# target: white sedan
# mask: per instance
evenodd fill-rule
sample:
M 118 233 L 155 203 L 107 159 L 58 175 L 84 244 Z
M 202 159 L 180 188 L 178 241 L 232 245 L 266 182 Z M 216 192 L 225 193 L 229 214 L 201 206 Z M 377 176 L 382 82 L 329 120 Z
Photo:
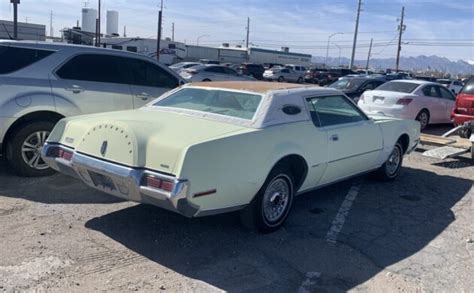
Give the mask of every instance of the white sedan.
M 246 81 L 255 80 L 254 78 L 240 74 L 235 70 L 231 68 L 225 66 L 209 64 L 205 64 L 201 65 L 198 65 L 181 71 L 180 74 L 181 77 L 190 82 L 195 82 L 220 81 Z
M 396 80 L 384 84 L 371 91 L 366 91 L 359 99 L 358 106 L 366 112 L 373 112 L 404 119 L 414 119 L 420 122 L 421 129 L 423 129 L 429 124 L 450 123 L 452 110 L 455 104 L 455 96 L 443 86 L 437 83 L 415 80 Z
M 263 74 L 263 78 L 266 80 L 282 82 L 293 82 L 302 83 L 304 79 L 304 71 L 301 72 L 301 73 L 286 67 L 275 67 L 277 68 L 273 68 L 266 70 Z

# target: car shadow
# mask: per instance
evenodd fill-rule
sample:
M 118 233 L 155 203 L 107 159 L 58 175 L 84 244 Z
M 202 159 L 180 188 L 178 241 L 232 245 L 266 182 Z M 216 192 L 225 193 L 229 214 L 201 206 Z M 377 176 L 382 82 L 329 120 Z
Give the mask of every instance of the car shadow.
M 147 205 L 139 205 L 120 210 L 89 220 L 86 224 L 87 228 L 100 232 L 146 258 L 181 274 L 227 291 L 262 291 L 281 292 L 298 290 L 312 272 L 321 272 L 321 280 L 314 282 L 309 291 L 346 291 L 369 280 L 385 268 L 409 257 L 419 251 L 439 235 L 455 218 L 451 208 L 468 193 L 472 185 L 471 181 L 450 176 L 442 176 L 420 169 L 404 168 L 402 175 L 395 182 L 383 183 L 366 178 L 356 199 L 336 244 L 326 241 L 325 236 L 352 182 L 348 181 L 301 196 L 296 200 L 292 214 L 283 228 L 275 233 L 264 235 L 250 233 L 242 227 L 235 213 L 191 219 Z
M 59 174 L 43 177 L 24 177 L 16 176 L 10 169 L 4 158 L 0 158 L 0 196 L 15 198 L 22 198 L 26 200 L 43 203 L 52 204 L 74 204 L 115 203 L 124 201 L 120 199 L 88 187 L 79 180 L 71 177 Z

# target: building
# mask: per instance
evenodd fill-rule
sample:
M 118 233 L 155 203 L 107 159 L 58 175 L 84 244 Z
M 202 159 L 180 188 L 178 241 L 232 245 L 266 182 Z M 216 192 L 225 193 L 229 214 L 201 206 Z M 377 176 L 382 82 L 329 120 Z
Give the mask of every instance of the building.
M 18 39 L 21 40 L 46 41 L 46 26 L 44 25 L 29 23 L 18 22 Z M 14 34 L 13 27 L 13 21 L 0 20 L 0 39 L 13 39 Z
M 245 62 L 262 63 L 292 64 L 303 65 L 310 65 L 312 56 L 308 54 L 289 52 L 289 49 L 284 47 L 281 51 L 258 48 L 253 48 L 231 47 L 227 44 L 217 48 L 184 44 L 180 42 L 174 42 L 169 39 L 160 40 L 160 62 L 167 64 L 171 64 L 182 61 L 198 61 L 202 59 L 216 60 L 222 63 L 241 63 Z M 102 39 L 103 45 L 109 48 L 131 51 L 143 54 L 155 58 L 156 56 L 156 39 L 133 38 L 115 37 L 106 37 Z

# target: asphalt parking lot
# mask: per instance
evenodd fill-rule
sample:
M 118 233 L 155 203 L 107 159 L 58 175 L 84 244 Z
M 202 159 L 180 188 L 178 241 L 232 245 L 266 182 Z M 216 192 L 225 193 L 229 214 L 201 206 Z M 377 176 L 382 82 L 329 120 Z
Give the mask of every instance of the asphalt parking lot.
M 89 291 L 95 290 L 188 292 L 192 291 L 309 292 L 343 292 L 348 290 L 378 292 L 470 292 L 474 286 L 473 270 L 474 264 L 474 165 L 468 157 L 440 161 L 422 156 L 418 151 L 406 157 L 400 178 L 393 182 L 379 182 L 369 176 L 360 177 L 300 196 L 285 227 L 274 234 L 260 235 L 250 233 L 242 227 L 235 213 L 195 219 L 190 219 L 150 206 L 122 201 L 84 186 L 77 180 L 60 175 L 41 178 L 22 178 L 12 175 L 1 158 L 0 165 L 0 289 L 7 292 L 16 290 Z M 429 129 L 431 133 L 443 132 L 443 127 Z

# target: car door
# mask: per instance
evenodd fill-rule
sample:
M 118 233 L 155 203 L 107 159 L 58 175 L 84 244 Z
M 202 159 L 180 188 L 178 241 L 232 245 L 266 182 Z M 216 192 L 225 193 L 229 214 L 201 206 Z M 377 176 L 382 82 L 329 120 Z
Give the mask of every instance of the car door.
M 445 103 L 441 97 L 440 91 L 438 85 L 428 84 L 421 89 L 422 94 L 426 101 L 421 105 L 429 110 L 430 117 L 430 123 L 443 123 L 446 109 Z
M 133 104 L 134 108 L 138 108 L 142 106 L 166 92 L 178 86 L 179 84 L 179 79 L 158 65 L 149 61 L 135 58 L 128 58 L 124 71 L 129 73 L 128 79 L 130 84 L 131 91 L 133 98 Z
M 67 115 L 72 115 L 132 109 L 133 104 L 130 86 L 127 81 L 123 71 L 119 67 L 126 59 L 118 56 L 102 54 L 92 54 L 88 53 L 74 56 L 68 60 L 57 69 L 50 78 L 51 82 L 51 88 L 54 99 L 57 108 Z
M 249 78 L 247 78 L 244 76 L 239 75 L 236 71 L 230 68 L 225 67 L 221 67 L 221 68 L 223 72 L 226 76 L 227 80 L 249 80 Z
M 211 66 L 203 70 L 206 72 L 207 78 L 211 80 L 212 81 L 221 81 L 229 79 L 227 77 L 220 66 Z
M 346 97 L 342 95 L 333 95 L 331 96 L 321 96 L 308 99 L 308 106 L 314 110 L 318 120 L 320 129 L 327 132 L 328 142 L 328 165 L 326 170 L 319 184 L 325 184 L 355 175 L 378 167 L 381 152 L 383 148 L 383 139 L 380 127 L 370 119 Z
M 456 97 L 448 90 L 443 87 L 439 86 L 438 87 L 445 106 L 444 112 L 444 116 L 440 118 L 444 121 L 441 122 L 447 123 L 451 122 L 451 113 L 454 107 L 455 107 L 455 103 Z

